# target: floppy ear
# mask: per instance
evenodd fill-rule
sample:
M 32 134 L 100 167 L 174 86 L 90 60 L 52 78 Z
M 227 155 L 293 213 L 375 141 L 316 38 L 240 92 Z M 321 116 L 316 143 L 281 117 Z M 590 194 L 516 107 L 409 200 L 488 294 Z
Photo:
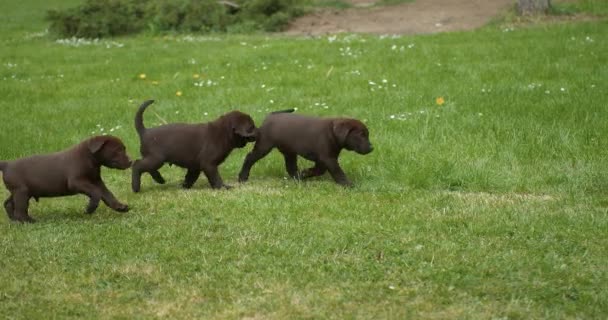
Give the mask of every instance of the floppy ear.
M 333 121 L 333 133 L 336 139 L 341 146 L 345 144 L 347 136 L 353 128 L 349 120 L 345 119 L 338 119 Z
M 255 125 L 253 125 L 254 130 L 251 132 L 246 131 L 250 128 L 248 121 L 244 118 L 233 118 L 232 121 L 232 126 L 233 132 L 240 136 L 244 138 L 248 138 L 255 137 L 256 134 Z
M 93 154 L 99 151 L 104 145 L 104 144 L 109 140 L 104 137 L 95 137 L 88 141 L 87 147 L 92 154 Z
M 255 128 L 252 132 L 248 132 L 242 127 L 244 126 L 235 126 L 237 127 L 233 127 L 233 131 L 238 135 L 242 137 L 247 138 L 255 137 L 256 136 L 256 132 Z

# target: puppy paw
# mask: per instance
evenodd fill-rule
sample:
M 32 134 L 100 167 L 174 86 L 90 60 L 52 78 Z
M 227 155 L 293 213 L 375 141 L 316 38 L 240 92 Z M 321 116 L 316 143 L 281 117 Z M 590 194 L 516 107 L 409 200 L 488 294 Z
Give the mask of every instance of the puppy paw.
M 164 178 L 160 176 L 155 176 L 153 175 L 152 177 L 155 182 L 159 184 L 165 184 L 166 182 Z
M 115 211 L 120 212 L 128 212 L 130 209 L 128 205 L 124 204 L 120 204 L 115 208 L 114 209 Z
M 349 181 L 346 181 L 338 183 L 343 187 L 348 188 L 353 188 L 354 186 L 355 185 L 351 182 Z
M 320 169 L 316 167 L 310 167 L 312 168 L 308 168 L 300 172 L 300 178 L 302 179 L 306 179 L 316 177 L 323 175 L 325 171 L 324 169 Z
M 314 175 L 311 169 L 305 169 L 299 173 L 299 175 L 301 179 L 305 179 L 313 177 Z
M 86 207 L 85 212 L 87 214 L 93 214 L 97 208 L 97 205 L 92 206 L 90 205 Z
M 13 221 L 20 223 L 35 223 L 36 221 L 36 220 L 32 218 L 28 215 L 23 216 L 15 217 L 15 219 Z

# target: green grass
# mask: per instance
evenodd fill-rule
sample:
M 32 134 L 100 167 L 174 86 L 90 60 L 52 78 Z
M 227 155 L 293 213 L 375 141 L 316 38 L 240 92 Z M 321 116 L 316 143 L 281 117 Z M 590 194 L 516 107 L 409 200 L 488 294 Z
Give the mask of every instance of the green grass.
M 571 14 L 584 13 L 593 15 L 604 16 L 608 14 L 608 2 L 600 0 L 586 0 L 572 1 L 562 0 L 552 4 L 552 13 L 560 15 L 560 14 L 564 14 L 568 15 Z
M 249 183 L 239 186 L 235 179 L 248 147 L 234 152 L 220 168 L 225 181 L 237 187 L 229 191 L 211 191 L 204 177 L 188 192 L 177 187 L 185 172 L 175 167 L 161 169 L 169 183 L 160 187 L 144 176 L 142 194 L 129 192 L 130 172 L 105 169 L 103 178 L 114 193 L 133 208 L 128 214 L 118 214 L 102 205 L 93 216 L 84 215 L 85 196 L 31 201 L 30 214 L 39 221 L 32 225 L 12 224 L 3 214 L 0 223 L 0 317 L 22 319 L 57 318 L 253 318 L 496 319 L 565 318 L 602 319 L 608 316 L 608 159 L 608 109 L 608 25 L 606 20 L 510 29 L 489 27 L 479 31 L 422 36 L 386 37 L 345 35 L 319 38 L 285 38 L 277 36 L 184 36 L 119 38 L 76 47 L 55 42 L 44 35 L 43 12 L 55 3 L 32 1 L 2 2 L 0 69 L 0 160 L 63 149 L 103 129 L 123 138 L 132 157 L 138 157 L 138 141 L 131 121 L 138 104 L 149 97 L 158 100 L 145 115 L 148 127 L 160 122 L 154 113 L 167 121 L 206 122 L 234 108 L 251 114 L 259 124 L 269 110 L 297 107 L 299 113 L 322 116 L 345 115 L 365 120 L 376 150 L 367 157 L 345 152 L 341 158 L 342 167 L 357 187 L 343 190 L 327 176 L 302 183 L 286 180 L 281 156 L 274 152 L 254 166 Z M 446 99 L 441 107 L 435 103 L 437 96 Z
M 416 0 L 381 0 L 377 2 L 379 3 L 377 4 L 382 5 L 393 5 L 405 3 L 409 2 L 413 2 Z

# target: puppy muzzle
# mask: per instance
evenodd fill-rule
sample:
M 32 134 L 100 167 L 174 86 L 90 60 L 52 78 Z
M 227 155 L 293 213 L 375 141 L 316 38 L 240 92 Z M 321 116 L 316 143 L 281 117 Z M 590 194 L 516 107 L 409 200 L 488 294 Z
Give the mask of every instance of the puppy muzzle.
M 363 154 L 363 155 L 371 153 L 374 149 L 372 145 L 370 143 L 368 146 L 363 148 L 358 151 L 358 153 Z
M 124 170 L 129 168 L 132 166 L 133 162 L 131 159 L 126 159 L 126 160 L 116 163 L 115 168 Z

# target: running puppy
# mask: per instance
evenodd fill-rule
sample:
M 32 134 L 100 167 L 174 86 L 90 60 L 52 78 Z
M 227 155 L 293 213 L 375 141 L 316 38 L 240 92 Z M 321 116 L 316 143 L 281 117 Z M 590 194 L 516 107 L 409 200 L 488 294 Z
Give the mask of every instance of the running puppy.
M 8 217 L 12 220 L 22 222 L 36 222 L 28 214 L 29 201 L 31 198 L 54 197 L 78 194 L 86 194 L 89 198 L 89 203 L 85 213 L 92 214 L 98 206 L 100 200 L 115 211 L 122 212 L 128 211 L 128 206 L 118 201 L 105 185 L 100 174 L 100 166 L 124 170 L 130 167 L 131 162 L 126 153 L 124 144 L 118 138 L 111 136 L 98 136 L 86 140 L 71 148 L 60 152 L 46 155 L 38 155 L 11 161 L 0 161 L 0 169 L 3 173 L 3 181 L 10 193 L 4 204 Z
M 351 150 L 361 154 L 367 154 L 374 150 L 369 140 L 368 130 L 364 124 L 358 120 L 346 118 L 320 118 L 284 113 L 277 113 L 267 116 L 259 130 L 254 149 L 246 157 L 239 175 L 239 181 L 244 182 L 248 180 L 250 169 L 257 161 L 265 156 L 275 147 L 283 154 L 287 173 L 293 178 L 306 178 L 323 175 L 328 170 L 337 184 L 347 186 L 352 186 L 338 163 L 338 158 L 342 149 Z M 298 155 L 315 162 L 315 166 L 298 173 L 297 160 Z
M 190 188 L 196 181 L 203 170 L 212 188 L 217 189 L 224 187 L 231 188 L 222 181 L 217 168 L 228 156 L 234 148 L 243 148 L 247 143 L 255 140 L 256 130 L 253 120 L 249 115 L 238 111 L 230 112 L 209 123 L 193 124 L 177 123 L 164 125 L 153 128 L 145 128 L 143 122 L 143 114 L 145 110 L 155 100 L 147 100 L 139 108 L 135 117 L 135 127 L 140 138 L 140 151 L 143 158 L 135 161 L 132 167 L 132 189 L 135 193 L 140 191 L 140 181 L 142 173 L 148 172 L 157 183 L 164 184 L 165 180 L 158 170 L 166 163 L 173 164 L 188 169 L 183 184 L 183 188 Z

